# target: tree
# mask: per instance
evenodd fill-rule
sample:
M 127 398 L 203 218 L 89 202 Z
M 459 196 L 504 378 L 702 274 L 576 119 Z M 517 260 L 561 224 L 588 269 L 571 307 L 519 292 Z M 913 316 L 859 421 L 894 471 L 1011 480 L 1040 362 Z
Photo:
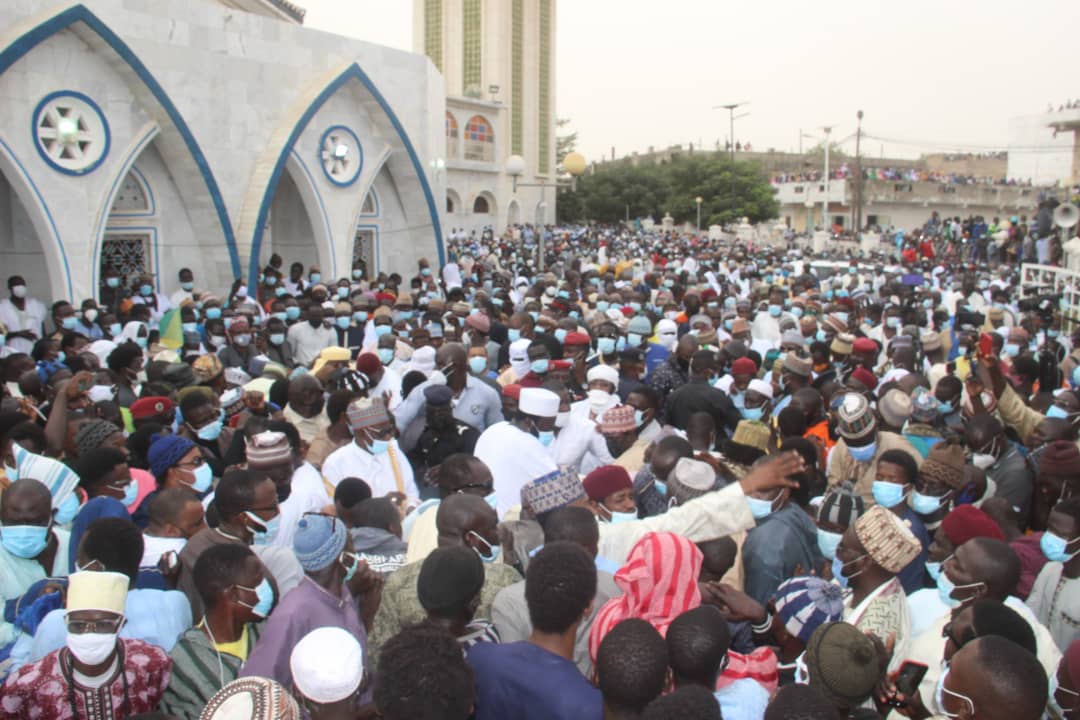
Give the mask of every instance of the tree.
M 764 170 L 757 163 L 739 160 L 732 162 L 726 154 L 678 157 L 665 165 L 634 165 L 618 163 L 599 165 L 593 174 L 578 179 L 577 193 L 561 192 L 559 199 L 559 221 L 566 222 L 589 220 L 608 223 L 648 216 L 658 220 L 668 211 L 677 222 L 695 222 L 697 215 L 696 197 L 703 197 L 701 211 L 702 227 L 737 221 L 745 216 L 754 222 L 776 218 L 779 207 Z

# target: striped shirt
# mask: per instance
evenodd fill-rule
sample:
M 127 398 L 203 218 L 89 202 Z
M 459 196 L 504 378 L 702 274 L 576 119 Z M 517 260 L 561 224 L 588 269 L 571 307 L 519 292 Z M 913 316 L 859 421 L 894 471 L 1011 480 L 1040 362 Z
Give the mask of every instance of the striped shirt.
M 173 664 L 171 679 L 162 699 L 160 711 L 179 718 L 197 718 L 212 696 L 226 684 L 237 678 L 244 659 L 217 650 L 201 627 L 193 627 L 182 635 L 170 654 Z M 259 637 L 260 625 L 252 623 L 246 626 L 247 652 L 248 656 Z

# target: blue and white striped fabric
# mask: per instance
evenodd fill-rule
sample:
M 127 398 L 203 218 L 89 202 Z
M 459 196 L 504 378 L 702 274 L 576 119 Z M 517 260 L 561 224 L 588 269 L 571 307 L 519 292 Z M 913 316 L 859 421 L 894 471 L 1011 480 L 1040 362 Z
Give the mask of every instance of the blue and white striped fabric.
M 60 461 L 33 453 L 15 443 L 12 448 L 15 459 L 18 479 L 30 478 L 39 481 L 47 487 L 52 497 L 52 508 L 58 508 L 76 488 L 79 482 L 79 476 L 70 468 Z

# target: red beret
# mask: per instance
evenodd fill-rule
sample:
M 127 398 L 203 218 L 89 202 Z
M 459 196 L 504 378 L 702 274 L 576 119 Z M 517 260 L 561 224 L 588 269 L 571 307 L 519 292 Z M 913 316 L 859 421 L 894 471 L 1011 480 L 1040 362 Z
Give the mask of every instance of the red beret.
M 519 384 L 512 384 L 502 387 L 502 394 L 505 396 L 516 399 L 520 399 L 520 395 L 523 387 Z
M 572 332 L 567 334 L 563 341 L 563 346 L 590 345 L 591 341 L 589 335 L 581 332 Z
M 853 344 L 853 352 L 858 353 L 878 353 L 878 346 L 872 339 L 864 337 L 858 337 Z
M 377 372 L 382 366 L 381 359 L 374 353 L 366 352 L 360 354 L 356 361 L 356 369 L 364 373 L 369 376 Z
M 868 370 L 865 367 L 859 366 L 850 374 L 850 379 L 859 381 L 861 383 L 869 390 L 873 391 L 877 387 L 878 381 L 876 377 Z
M 941 523 L 941 528 L 948 540 L 957 548 L 971 539 L 981 537 L 986 537 L 1004 541 L 1004 534 L 996 522 L 987 514 L 973 505 L 967 504 L 958 506 L 947 514 Z
M 586 476 L 583 481 L 584 490 L 590 499 L 597 502 L 601 502 L 610 495 L 625 489 L 633 489 L 633 483 L 627 470 L 620 466 L 612 465 L 607 465 L 595 469 Z
M 172 410 L 174 406 L 172 402 L 168 397 L 159 396 L 141 398 L 132 403 L 129 409 L 133 420 L 144 419 L 164 414 Z
M 551 369 L 556 370 L 568 370 L 573 367 L 573 363 L 569 360 L 562 359 L 560 360 L 555 360 L 551 361 Z
M 558 298 L 551 301 L 548 307 L 557 312 L 568 313 L 571 308 L 569 302 Z
M 701 298 L 704 302 L 712 298 L 717 297 L 717 292 L 710 287 L 704 290 L 701 294 Z
M 629 306 L 625 306 L 621 308 L 622 314 L 626 317 L 632 317 L 636 314 L 633 308 Z
M 745 374 L 754 375 L 757 371 L 757 366 L 751 358 L 747 357 L 742 357 L 735 360 L 731 367 L 731 374 Z
M 376 301 L 379 303 L 388 303 L 393 304 L 397 301 L 397 296 L 392 293 L 388 292 L 379 292 L 376 296 Z
M 842 297 L 834 300 L 835 304 L 850 310 L 854 310 L 855 306 L 853 299 L 849 297 Z

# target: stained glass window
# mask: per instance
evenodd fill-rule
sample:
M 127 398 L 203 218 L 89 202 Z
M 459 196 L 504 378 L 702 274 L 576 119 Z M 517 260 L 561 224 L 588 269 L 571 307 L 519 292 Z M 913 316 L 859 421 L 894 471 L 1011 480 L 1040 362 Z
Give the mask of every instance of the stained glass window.
M 468 160 L 490 162 L 494 161 L 494 135 L 490 123 L 484 118 L 478 115 L 472 117 L 468 122 L 465 129 L 464 158 Z
M 459 127 L 455 117 L 449 112 L 447 112 L 445 121 L 447 145 L 447 158 L 456 159 L 459 153 Z

